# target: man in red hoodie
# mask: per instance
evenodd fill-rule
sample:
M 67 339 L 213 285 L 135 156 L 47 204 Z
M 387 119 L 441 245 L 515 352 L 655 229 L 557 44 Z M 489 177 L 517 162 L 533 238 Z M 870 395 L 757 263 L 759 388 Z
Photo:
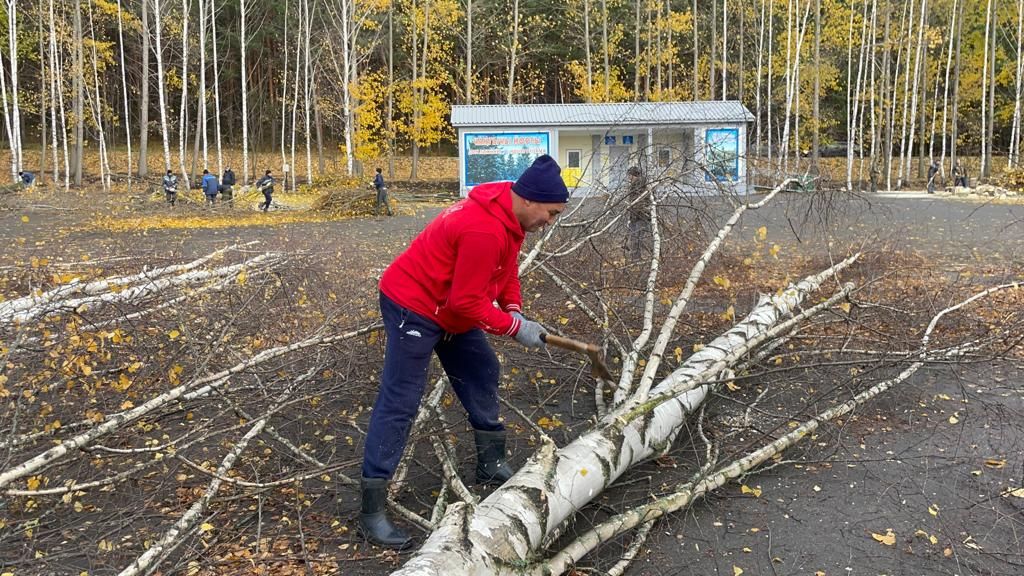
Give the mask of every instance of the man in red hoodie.
M 534 232 L 553 222 L 564 209 L 569 195 L 556 161 L 547 155 L 537 158 L 516 182 L 495 182 L 474 186 L 467 198 L 441 212 L 385 271 L 380 281 L 380 304 L 386 335 L 386 348 L 380 388 L 369 422 L 362 467 L 360 528 L 365 537 L 375 544 L 401 549 L 412 543 L 409 535 L 390 521 L 385 512 L 387 485 L 401 457 L 426 384 L 427 372 L 432 353 L 436 353 L 473 426 L 477 452 L 476 478 L 479 483 L 502 484 L 515 472 L 506 461 L 505 430 L 499 418 L 498 385 L 500 365 L 484 333 L 512 337 L 528 348 L 544 348 L 544 328 L 523 316 L 517 257 L 526 232 Z

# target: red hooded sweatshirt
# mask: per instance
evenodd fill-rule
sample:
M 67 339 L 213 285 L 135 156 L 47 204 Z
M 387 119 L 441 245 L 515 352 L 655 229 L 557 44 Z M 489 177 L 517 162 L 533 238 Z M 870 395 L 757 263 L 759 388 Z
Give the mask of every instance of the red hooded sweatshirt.
M 384 272 L 379 289 L 397 304 L 434 321 L 447 332 L 458 334 L 478 327 L 491 334 L 512 336 L 518 332 L 521 322 L 509 314 L 513 311 L 521 311 L 521 296 L 517 265 L 517 257 L 525 235 L 512 209 L 511 182 L 495 182 L 474 186 L 467 198 L 446 209 L 427 226 Z M 496 300 L 501 309 L 492 305 Z

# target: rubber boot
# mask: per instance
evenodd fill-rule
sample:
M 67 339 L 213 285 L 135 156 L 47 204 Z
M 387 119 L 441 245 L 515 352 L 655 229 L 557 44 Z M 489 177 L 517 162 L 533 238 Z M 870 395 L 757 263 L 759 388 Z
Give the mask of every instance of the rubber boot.
M 511 478 L 515 471 L 506 460 L 506 431 L 488 431 L 474 430 L 477 456 L 476 479 L 478 483 L 488 485 L 499 485 Z
M 396 549 L 403 549 L 411 545 L 412 539 L 409 534 L 391 522 L 385 512 L 388 480 L 383 478 L 363 478 L 361 480 L 361 498 L 360 531 L 368 541 L 379 546 Z

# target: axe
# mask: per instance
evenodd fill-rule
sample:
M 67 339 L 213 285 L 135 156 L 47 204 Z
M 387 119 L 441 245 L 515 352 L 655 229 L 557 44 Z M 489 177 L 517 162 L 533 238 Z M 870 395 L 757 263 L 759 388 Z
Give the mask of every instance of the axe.
M 599 378 L 614 385 L 615 381 L 604 361 L 602 349 L 594 344 L 584 342 L 547 333 L 541 335 L 541 339 L 547 344 L 568 350 L 583 353 L 591 360 L 591 372 L 592 376 Z

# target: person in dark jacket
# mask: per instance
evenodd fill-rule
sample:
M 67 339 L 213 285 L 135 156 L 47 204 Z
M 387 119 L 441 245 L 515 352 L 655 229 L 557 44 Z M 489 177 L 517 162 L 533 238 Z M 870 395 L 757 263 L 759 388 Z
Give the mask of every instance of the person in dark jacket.
M 928 179 L 927 184 L 927 191 L 930 195 L 935 193 L 935 180 L 939 171 L 937 163 L 934 160 L 930 163 L 927 174 Z
M 215 204 L 216 196 L 219 190 L 219 185 L 217 176 L 204 169 L 201 183 L 201 187 L 208 203 L 211 205 Z
M 263 176 L 255 184 L 258 191 L 262 192 L 265 198 L 265 202 L 259 204 L 259 206 L 262 211 L 267 212 L 272 202 L 272 196 L 273 192 L 274 180 L 271 174 L 271 170 L 268 169 Z
M 19 171 L 18 174 L 20 180 L 25 187 L 29 187 L 33 185 L 36 176 L 32 173 L 27 171 Z
M 376 199 L 374 211 L 375 216 L 380 215 L 381 209 L 382 207 L 386 209 L 386 214 L 389 216 L 394 216 L 389 202 L 386 185 L 382 173 L 382 169 L 378 167 L 374 179 L 374 186 L 376 190 Z
M 171 170 L 167 170 L 162 182 L 163 188 L 167 201 L 171 206 L 175 206 L 177 192 L 178 182 L 177 178 Z
M 229 206 L 233 204 L 233 187 L 237 180 L 233 171 L 230 167 L 227 167 L 224 172 L 219 190 L 220 190 L 222 202 L 226 202 Z
M 523 317 L 517 258 L 526 233 L 539 231 L 555 220 L 565 208 L 569 193 L 554 159 L 546 155 L 539 157 L 516 182 L 495 182 L 474 186 L 468 197 L 441 212 L 384 271 L 380 283 L 380 304 L 386 339 L 380 387 L 367 430 L 362 468 L 360 530 L 369 541 L 385 547 L 404 548 L 412 542 L 408 534 L 390 521 L 385 512 L 387 485 L 403 453 L 411 425 L 422 396 L 432 355 L 436 353 L 473 427 L 477 455 L 476 478 L 479 483 L 502 484 L 515 472 L 506 460 L 506 431 L 499 417 L 498 388 L 500 364 L 485 335 L 510 336 L 529 349 L 543 349 L 546 332 L 540 324 Z

